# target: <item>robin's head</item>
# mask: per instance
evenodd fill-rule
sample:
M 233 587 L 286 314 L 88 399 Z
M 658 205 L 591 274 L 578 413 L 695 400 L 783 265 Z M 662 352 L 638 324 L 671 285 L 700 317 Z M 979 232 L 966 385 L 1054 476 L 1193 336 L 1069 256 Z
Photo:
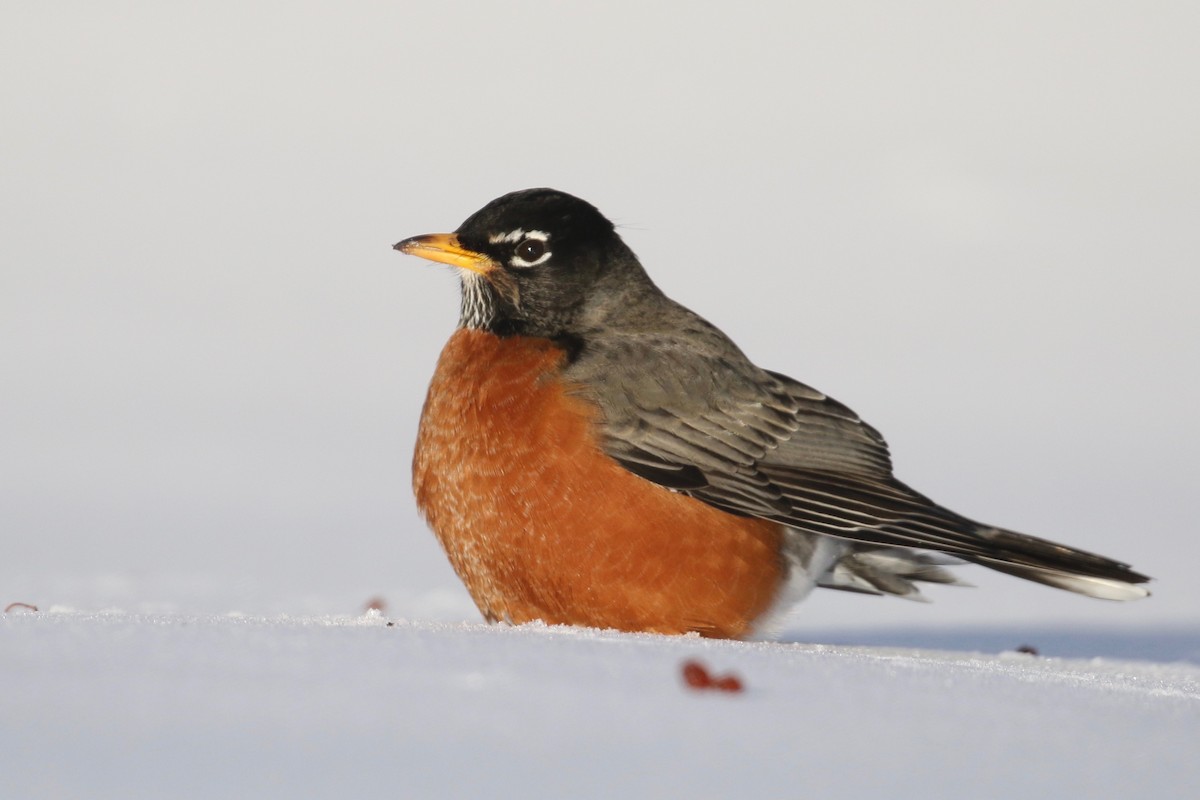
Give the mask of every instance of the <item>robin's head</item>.
M 579 334 L 608 318 L 625 303 L 658 294 L 635 257 L 614 230 L 614 225 L 589 203 L 553 189 L 527 189 L 497 198 L 469 217 L 453 234 L 435 234 L 412 237 L 396 244 L 394 249 L 460 268 L 463 295 L 460 325 L 499 333 L 554 337 Z

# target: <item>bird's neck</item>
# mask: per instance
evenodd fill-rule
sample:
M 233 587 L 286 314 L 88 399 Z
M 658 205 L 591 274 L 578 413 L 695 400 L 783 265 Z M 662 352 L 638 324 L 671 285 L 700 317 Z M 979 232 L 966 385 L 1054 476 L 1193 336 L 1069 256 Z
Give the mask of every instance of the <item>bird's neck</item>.
M 464 272 L 461 277 L 461 291 L 459 327 L 463 329 L 489 331 L 497 324 L 500 314 L 500 299 L 486 279 L 477 274 Z

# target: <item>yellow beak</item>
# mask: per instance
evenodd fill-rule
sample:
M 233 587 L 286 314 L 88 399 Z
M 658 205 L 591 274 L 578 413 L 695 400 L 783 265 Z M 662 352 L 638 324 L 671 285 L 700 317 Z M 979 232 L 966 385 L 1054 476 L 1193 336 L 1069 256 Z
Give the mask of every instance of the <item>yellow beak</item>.
M 447 264 L 474 272 L 486 276 L 499 268 L 498 264 L 486 255 L 463 248 L 454 234 L 429 234 L 408 238 L 394 245 L 394 249 L 410 255 L 414 255 L 433 261 Z

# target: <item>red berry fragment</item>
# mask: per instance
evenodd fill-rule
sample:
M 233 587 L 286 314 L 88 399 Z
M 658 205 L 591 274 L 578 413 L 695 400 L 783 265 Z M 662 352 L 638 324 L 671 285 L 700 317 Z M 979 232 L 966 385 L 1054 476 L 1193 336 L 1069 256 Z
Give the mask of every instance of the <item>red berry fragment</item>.
M 707 670 L 699 661 L 689 660 L 682 665 L 682 673 L 685 684 L 689 687 L 696 690 L 711 688 L 713 681 Z
M 712 688 L 721 691 L 733 693 L 737 693 L 742 692 L 744 688 L 740 679 L 736 676 L 732 674 L 727 674 L 714 681 Z
M 685 684 L 690 688 L 696 690 L 712 690 L 733 693 L 739 693 L 744 690 L 744 686 L 740 678 L 732 673 L 719 676 L 713 674 L 700 662 L 696 660 L 688 660 L 682 664 L 682 673 Z
M 376 611 L 382 613 L 386 612 L 387 605 L 385 600 L 381 597 L 376 596 L 369 599 L 364 606 L 364 613 L 372 611 Z

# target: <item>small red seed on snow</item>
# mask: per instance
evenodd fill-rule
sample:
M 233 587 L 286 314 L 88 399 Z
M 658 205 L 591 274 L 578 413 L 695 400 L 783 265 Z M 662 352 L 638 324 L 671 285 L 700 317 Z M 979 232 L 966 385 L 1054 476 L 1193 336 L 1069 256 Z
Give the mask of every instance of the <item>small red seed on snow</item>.
M 718 676 L 713 674 L 698 660 L 688 660 L 682 664 L 682 674 L 685 684 L 690 688 L 696 690 L 713 690 L 731 693 L 739 693 L 744 691 L 744 686 L 740 678 L 732 673 Z
M 386 611 L 386 601 L 381 597 L 376 596 L 369 599 L 364 607 L 364 612 L 377 611 L 382 613 Z
M 740 679 L 731 673 L 714 680 L 713 688 L 720 691 L 735 693 L 742 692 L 744 688 Z
M 713 681 L 707 670 L 699 661 L 689 660 L 682 665 L 682 673 L 685 684 L 689 687 L 695 689 L 706 689 L 712 687 Z

